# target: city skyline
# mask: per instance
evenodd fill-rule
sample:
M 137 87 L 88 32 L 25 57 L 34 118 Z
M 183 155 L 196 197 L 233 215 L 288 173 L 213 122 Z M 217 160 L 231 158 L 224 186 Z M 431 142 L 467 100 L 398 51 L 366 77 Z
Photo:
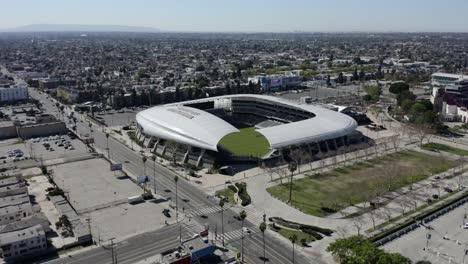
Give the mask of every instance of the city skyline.
M 154 1 L 147 3 L 141 0 L 133 1 L 111 1 L 107 0 L 95 2 L 89 0 L 68 2 L 53 0 L 40 1 L 23 0 L 3 3 L 4 14 L 0 19 L 0 29 L 4 30 L 31 24 L 116 25 L 158 28 L 162 31 L 177 32 L 466 32 L 463 10 L 468 9 L 468 3 L 460 0 L 438 1 L 405 1 L 379 2 L 366 0 L 350 3 L 340 0 L 314 2 L 302 0 L 288 1 L 268 1 L 262 0 L 251 2 L 243 0 L 232 2 L 222 2 L 209 0 L 193 1 Z

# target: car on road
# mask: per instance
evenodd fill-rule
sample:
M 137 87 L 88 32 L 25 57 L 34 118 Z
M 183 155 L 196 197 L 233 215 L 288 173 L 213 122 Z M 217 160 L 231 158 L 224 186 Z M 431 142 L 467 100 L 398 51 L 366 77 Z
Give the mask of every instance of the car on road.
M 243 231 L 248 234 L 251 234 L 252 233 L 250 229 L 246 227 L 243 227 Z
M 170 210 L 166 208 L 166 210 L 165 208 L 162 212 L 166 217 L 170 218 L 171 217 L 170 212 Z

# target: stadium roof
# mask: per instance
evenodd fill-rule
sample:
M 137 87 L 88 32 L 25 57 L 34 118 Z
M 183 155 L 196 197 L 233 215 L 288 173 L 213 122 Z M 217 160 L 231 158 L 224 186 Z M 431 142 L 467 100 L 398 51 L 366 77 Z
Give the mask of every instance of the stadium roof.
M 190 107 L 179 105 L 165 105 L 153 107 L 138 113 L 136 119 L 138 123 L 146 134 L 163 138 L 169 140 L 205 149 L 217 151 L 217 144 L 225 135 L 240 131 L 223 120 L 205 111 Z
M 321 141 L 336 138 L 347 135 L 354 131 L 357 126 L 356 120 L 344 114 L 318 106 L 300 103 L 282 99 L 277 97 L 262 95 L 243 94 L 239 95 L 229 95 L 182 102 L 161 106 L 157 106 L 143 111 L 137 114 L 137 121 L 143 128 L 146 134 L 152 135 L 198 147 L 217 151 L 217 144 L 224 136 L 239 131 L 228 123 L 221 119 L 207 112 L 183 105 L 227 99 L 244 98 L 251 98 L 288 106 L 292 108 L 301 109 L 313 113 L 315 116 L 309 119 L 284 124 L 276 126 L 259 129 L 257 131 L 265 136 L 269 142 L 271 149 L 275 149 L 288 146 Z

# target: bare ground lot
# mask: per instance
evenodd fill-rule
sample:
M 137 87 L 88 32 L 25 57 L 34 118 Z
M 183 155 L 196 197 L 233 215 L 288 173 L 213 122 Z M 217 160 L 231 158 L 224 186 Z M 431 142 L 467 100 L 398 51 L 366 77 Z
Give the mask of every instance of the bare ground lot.
M 355 164 L 351 166 L 338 168 L 326 173 L 319 174 L 293 181 L 293 186 L 292 205 L 307 213 L 318 216 L 325 216 L 329 214 L 340 210 L 348 206 L 371 200 L 390 191 L 393 191 L 424 179 L 434 174 L 440 173 L 456 166 L 459 163 L 439 156 L 434 156 L 423 153 L 412 151 L 406 151 L 387 155 L 382 157 Z M 269 193 L 283 201 L 289 200 L 289 182 L 285 179 L 282 184 L 267 189 Z
M 111 172 L 107 161 L 103 159 L 92 159 L 88 160 L 68 163 L 49 167 L 48 169 L 53 171 L 53 176 L 55 183 L 63 189 L 76 210 L 79 212 L 98 208 L 102 205 L 125 202 L 128 197 L 141 194 L 144 191 L 127 178 L 116 178 L 117 172 Z

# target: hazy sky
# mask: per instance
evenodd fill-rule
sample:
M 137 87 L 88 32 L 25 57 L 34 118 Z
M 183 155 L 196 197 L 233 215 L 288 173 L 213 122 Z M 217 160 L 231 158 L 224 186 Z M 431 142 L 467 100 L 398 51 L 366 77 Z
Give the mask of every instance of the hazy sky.
M 0 18 L 0 28 L 7 28 L 30 24 L 95 24 L 145 26 L 155 27 L 169 31 L 276 31 L 280 32 L 289 31 L 463 31 L 468 32 L 468 0 L 302 0 L 0 0 L 1 13 Z

